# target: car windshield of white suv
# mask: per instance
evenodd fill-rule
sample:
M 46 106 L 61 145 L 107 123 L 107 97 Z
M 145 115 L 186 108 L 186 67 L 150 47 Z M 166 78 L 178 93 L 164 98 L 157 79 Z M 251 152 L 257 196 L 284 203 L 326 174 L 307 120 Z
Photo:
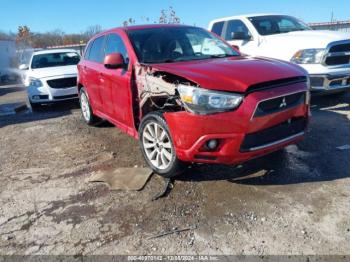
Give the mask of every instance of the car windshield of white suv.
M 285 33 L 296 31 L 312 30 L 311 28 L 301 21 L 293 17 L 287 16 L 283 16 L 273 15 L 271 16 L 264 16 L 250 17 L 249 19 L 256 29 L 260 35 L 269 35 Z
M 72 52 L 62 52 L 58 53 L 54 53 L 42 54 L 34 55 L 32 61 L 31 68 L 34 69 L 44 68 L 51 67 L 56 67 L 73 65 L 77 65 L 80 61 L 80 57 L 78 53 Z
M 234 56 L 239 56 L 240 54 L 227 44 L 210 33 L 202 29 L 194 27 L 168 27 L 164 28 L 153 28 L 138 30 L 128 30 L 129 39 L 130 39 L 140 63 L 169 63 L 181 61 L 185 61 L 206 59 L 227 57 Z

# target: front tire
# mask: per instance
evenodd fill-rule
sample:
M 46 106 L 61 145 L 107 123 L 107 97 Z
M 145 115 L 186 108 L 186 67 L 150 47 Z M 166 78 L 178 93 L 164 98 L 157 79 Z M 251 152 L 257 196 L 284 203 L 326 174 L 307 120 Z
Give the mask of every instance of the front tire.
M 42 109 L 42 105 L 37 103 L 34 103 L 30 102 L 30 104 L 32 112 L 40 111 Z
M 170 134 L 167 124 L 163 116 L 160 112 L 153 112 L 145 116 L 141 123 L 139 130 L 140 146 L 145 160 L 154 172 L 164 177 L 168 178 L 176 176 L 182 173 L 185 167 L 185 164 L 177 158 L 175 148 L 172 140 Z
M 100 119 L 96 116 L 93 113 L 87 93 L 84 87 L 80 89 L 80 94 L 79 99 L 81 110 L 82 116 L 85 122 L 89 125 L 94 125 L 99 122 Z

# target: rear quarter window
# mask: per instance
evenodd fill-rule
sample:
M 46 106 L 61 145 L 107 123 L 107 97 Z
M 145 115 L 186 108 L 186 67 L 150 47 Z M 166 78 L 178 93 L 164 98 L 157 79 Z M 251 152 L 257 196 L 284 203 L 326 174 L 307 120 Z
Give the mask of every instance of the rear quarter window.
M 84 51 L 84 56 L 83 54 L 84 59 L 88 59 L 90 50 L 91 50 L 91 47 L 93 42 L 90 42 L 89 45 L 87 45 Z

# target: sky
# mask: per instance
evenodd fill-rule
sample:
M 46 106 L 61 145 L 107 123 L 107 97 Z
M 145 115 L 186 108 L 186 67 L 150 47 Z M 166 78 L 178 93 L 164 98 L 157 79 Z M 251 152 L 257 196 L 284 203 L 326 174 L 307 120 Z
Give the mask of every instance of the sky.
M 207 27 L 210 20 L 221 17 L 252 13 L 264 13 L 269 12 L 286 14 L 298 17 L 306 22 L 310 22 L 331 21 L 332 13 L 335 20 L 350 20 L 350 0 L 259 0 L 221 0 L 217 1 L 213 0 L 45 0 L 0 0 L 0 31 L 9 32 L 9 31 L 16 32 L 19 25 L 28 25 L 32 32 L 46 32 L 59 29 L 67 33 L 79 33 L 85 30 L 88 26 L 99 24 L 104 29 L 121 26 L 123 21 L 131 17 L 139 24 L 144 24 L 148 22 L 142 17 L 149 17 L 151 22 L 157 21 L 160 15 L 160 10 L 167 9 L 172 6 L 180 18 L 182 23 L 192 25 L 203 27 Z

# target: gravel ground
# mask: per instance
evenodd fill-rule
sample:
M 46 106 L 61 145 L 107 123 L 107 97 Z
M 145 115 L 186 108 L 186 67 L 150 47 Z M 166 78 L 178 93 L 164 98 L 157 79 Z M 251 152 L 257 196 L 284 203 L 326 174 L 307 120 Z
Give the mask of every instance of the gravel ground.
M 275 255 L 350 254 L 350 150 L 341 150 L 336 148 L 350 143 L 350 94 L 341 96 L 319 97 L 313 99 L 311 124 L 306 140 L 281 152 L 253 161 L 238 167 L 195 165 L 175 180 L 173 189 L 162 199 L 151 201 L 152 197 L 161 190 L 164 180 L 154 175 L 142 192 L 122 192 L 110 191 L 106 185 L 86 182 L 93 171 L 117 167 L 144 166 L 137 142 L 108 124 L 97 127 L 88 127 L 82 121 L 77 103 L 67 103 L 48 107 L 37 113 L 26 112 L 0 117 L 0 254 L 126 254 L 130 255 L 175 254 L 236 254 Z M 25 93 L 21 87 L 0 87 L 0 106 L 17 102 L 25 101 Z M 183 232 L 152 239 L 149 238 L 165 230 L 192 228 Z

